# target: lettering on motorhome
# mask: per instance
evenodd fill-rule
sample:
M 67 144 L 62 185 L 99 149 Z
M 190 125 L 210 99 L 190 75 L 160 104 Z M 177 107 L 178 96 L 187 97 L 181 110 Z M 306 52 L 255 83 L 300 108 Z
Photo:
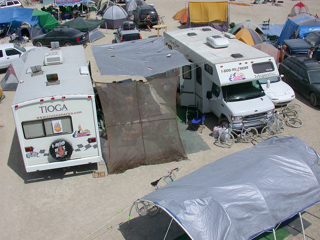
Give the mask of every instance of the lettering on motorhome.
M 82 111 L 77 111 L 79 112 L 73 112 L 69 113 L 71 112 L 65 113 L 57 114 L 42 116 L 35 117 L 38 119 L 54 118 L 55 117 L 67 116 L 77 114 L 82 114 Z
M 243 70 L 246 70 L 250 67 L 246 66 L 243 66 L 236 68 L 223 69 L 222 68 L 221 73 L 225 73 L 233 71 L 232 72 Z
M 257 79 L 269 77 L 271 77 L 278 76 L 274 73 L 264 73 L 260 74 L 256 74 L 253 76 Z
M 57 111 L 66 111 L 68 110 L 65 104 L 61 105 L 62 104 L 55 104 L 57 105 L 42 106 L 38 107 L 41 109 L 41 113 L 49 113 L 47 112 L 51 113 Z

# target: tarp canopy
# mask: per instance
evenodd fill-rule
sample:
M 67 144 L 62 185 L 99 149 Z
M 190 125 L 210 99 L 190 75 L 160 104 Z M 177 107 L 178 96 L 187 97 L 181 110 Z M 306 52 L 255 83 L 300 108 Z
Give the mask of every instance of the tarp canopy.
M 0 9 L 0 24 L 5 23 L 10 23 L 10 30 L 14 32 L 15 31 L 21 26 L 24 22 L 29 24 L 31 27 L 35 26 L 39 26 L 39 27 L 44 29 L 47 31 L 51 30 L 56 26 L 60 25 L 58 21 L 49 13 L 34 9 L 24 8 L 7 8 L 3 9 Z
M 302 13 L 295 16 L 291 17 L 288 18 L 279 37 L 278 42 L 281 46 L 283 44 L 283 40 L 289 39 L 302 38 L 312 31 L 320 30 L 320 19 L 305 13 Z
M 245 28 L 243 29 L 242 29 L 235 35 L 237 39 L 251 46 L 255 45 L 256 44 L 262 43 L 263 41 L 257 32 L 250 28 Z
M 106 84 L 100 83 L 96 83 L 97 90 L 104 114 L 106 130 L 108 139 L 109 153 L 107 164 L 108 173 L 117 173 L 141 165 L 161 163 L 185 159 L 186 155 L 180 138 L 176 115 L 176 92 L 179 76 L 159 78 L 146 82 L 137 81 L 121 83 L 112 83 Z
M 60 6 L 69 6 L 76 5 L 82 3 L 92 1 L 90 0 L 55 0 L 55 5 Z
M 68 26 L 80 30 L 78 31 L 86 32 L 93 31 L 91 30 L 95 29 L 105 22 L 105 20 L 86 19 L 85 19 L 81 17 L 78 17 L 74 19 L 66 22 L 61 25 L 66 26 Z
M 289 15 L 290 16 L 294 16 L 298 14 L 305 13 L 309 13 L 308 7 L 304 4 L 302 2 L 298 2 L 300 3 L 295 4 L 292 9 Z
M 228 2 L 189 2 L 188 5 L 188 26 L 195 26 L 208 25 L 212 25 L 216 28 L 225 28 L 226 25 L 227 29 L 229 24 L 228 21 L 229 21 Z
M 280 50 L 271 44 L 267 42 L 265 42 L 258 44 L 252 46 L 255 48 L 261 50 L 261 51 L 266 53 L 273 57 L 274 57 L 275 61 L 277 62 L 279 58 L 280 54 Z
M 126 11 L 121 7 L 116 5 L 113 5 L 106 10 L 102 18 L 105 19 L 106 24 L 108 29 L 116 29 L 120 27 L 124 21 L 128 20 L 128 15 Z M 101 26 L 102 28 L 102 25 Z
M 100 71 L 101 75 L 111 75 L 134 76 L 138 76 L 147 77 L 186 65 L 190 64 L 181 53 L 175 50 L 170 50 L 163 42 L 163 37 L 143 39 L 128 42 L 106 45 L 92 46 L 92 51 L 96 62 Z
M 282 222 L 320 201 L 320 167 L 318 163 L 318 156 L 314 150 L 301 140 L 295 137 L 274 137 L 266 140 L 249 149 L 242 150 L 218 160 L 147 195 L 139 200 L 152 202 L 166 211 L 186 232 L 192 239 L 201 240 L 215 239 L 236 240 L 242 240 L 249 239 L 261 233 L 274 228 Z

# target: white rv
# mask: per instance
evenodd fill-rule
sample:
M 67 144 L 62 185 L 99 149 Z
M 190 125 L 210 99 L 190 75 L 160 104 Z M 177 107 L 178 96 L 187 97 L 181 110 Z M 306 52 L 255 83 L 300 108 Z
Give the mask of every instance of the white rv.
M 99 162 L 102 158 L 97 120 L 96 115 L 95 97 L 87 62 L 86 61 L 84 50 L 82 46 L 69 46 L 71 47 L 51 48 L 42 48 L 29 52 L 23 69 L 12 105 L 12 108 L 21 150 L 25 166 L 27 172 L 31 172 L 52 169 L 61 168 Z
M 274 109 L 274 105 L 268 96 L 264 92 L 259 80 L 271 77 L 279 77 L 279 75 L 274 58 L 234 38 L 234 35 L 228 33 L 224 34 L 211 27 L 198 27 L 174 31 L 164 32 L 164 40 L 166 45 L 170 48 L 175 49 L 184 54 L 185 58 L 190 61 L 190 65 L 184 66 L 180 69 L 179 99 L 181 106 L 196 106 L 202 113 L 213 112 L 219 119 L 219 123 L 226 122 L 232 123 L 233 128 L 252 127 L 261 127 L 266 124 L 268 116 L 270 117 Z

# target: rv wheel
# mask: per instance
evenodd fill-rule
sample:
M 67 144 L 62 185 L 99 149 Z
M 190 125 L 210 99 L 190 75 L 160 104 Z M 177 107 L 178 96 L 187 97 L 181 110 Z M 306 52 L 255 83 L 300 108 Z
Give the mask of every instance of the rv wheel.
M 55 141 L 50 145 L 49 152 L 51 156 L 52 157 L 57 160 L 62 161 L 69 159 L 73 151 L 73 149 L 70 143 L 65 140 L 61 139 Z
M 42 47 L 42 43 L 37 41 L 37 43 L 36 41 L 34 45 L 38 47 Z

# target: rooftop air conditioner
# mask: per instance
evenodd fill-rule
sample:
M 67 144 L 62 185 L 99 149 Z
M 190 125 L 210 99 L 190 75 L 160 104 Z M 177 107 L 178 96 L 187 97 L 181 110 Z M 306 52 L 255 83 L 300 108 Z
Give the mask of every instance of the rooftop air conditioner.
M 229 40 L 225 37 L 219 35 L 215 35 L 213 36 L 207 37 L 207 44 L 213 47 L 214 48 L 221 48 L 228 47 L 229 43 Z
M 51 51 L 47 53 L 46 52 L 45 59 L 45 65 L 46 65 L 62 64 L 63 63 L 63 59 L 62 52 L 59 50 L 54 50 L 56 51 Z

